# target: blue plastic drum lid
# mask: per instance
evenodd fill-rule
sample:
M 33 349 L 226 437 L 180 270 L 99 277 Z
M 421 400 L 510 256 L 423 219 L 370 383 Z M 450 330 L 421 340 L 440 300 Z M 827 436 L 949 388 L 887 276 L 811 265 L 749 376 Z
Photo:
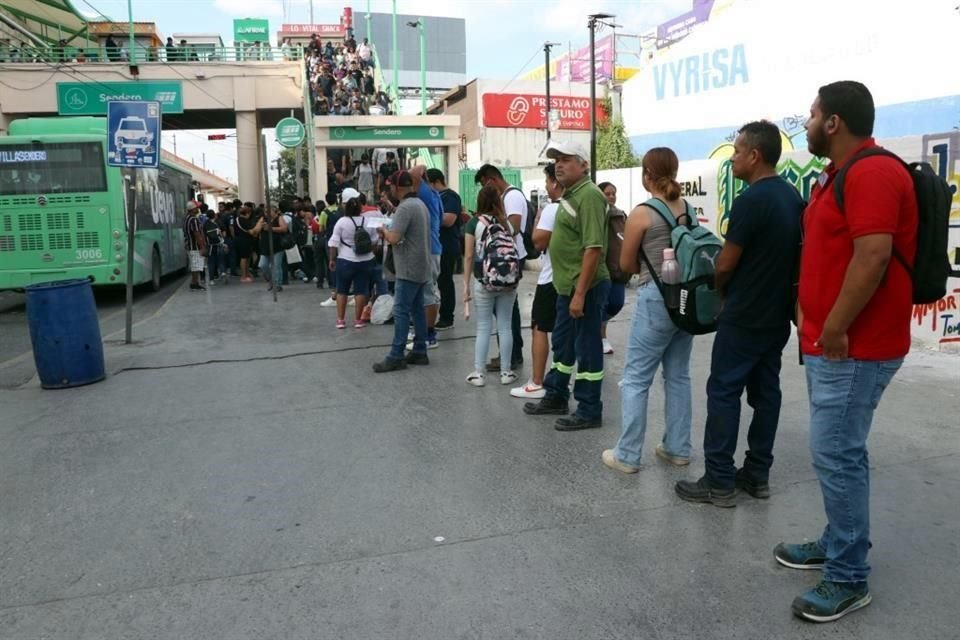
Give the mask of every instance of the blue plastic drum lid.
M 36 366 L 42 387 L 46 389 L 68 388 L 93 383 L 104 379 L 105 375 L 103 348 L 96 307 L 91 284 L 88 280 L 79 279 L 44 283 L 26 287 L 28 321 Z

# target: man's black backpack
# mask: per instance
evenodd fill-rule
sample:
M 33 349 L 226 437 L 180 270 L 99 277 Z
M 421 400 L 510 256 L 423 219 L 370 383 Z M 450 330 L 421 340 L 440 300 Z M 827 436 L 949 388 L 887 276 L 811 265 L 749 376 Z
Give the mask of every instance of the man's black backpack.
M 204 232 L 207 244 L 211 246 L 216 246 L 221 244 L 222 240 L 219 228 L 215 222 L 208 218 L 206 223 L 204 226 Z
M 360 218 L 361 222 L 358 226 L 353 217 L 349 218 L 355 227 L 353 249 L 354 253 L 358 256 L 371 253 L 373 250 L 373 242 L 369 232 L 365 229 L 363 216 Z
M 290 233 L 296 245 L 303 247 L 307 245 L 308 235 L 308 229 L 306 224 L 302 218 L 297 214 L 292 214 L 292 221 L 290 227 Z
M 522 232 L 523 241 L 526 252 L 526 259 L 535 259 L 539 257 L 541 253 L 533 244 L 532 235 L 537 212 L 530 200 L 518 188 L 511 186 L 505 192 L 505 194 L 514 190 L 520 193 L 524 198 L 527 208 L 527 213 L 525 223 Z
M 949 185 L 942 177 L 938 176 L 929 163 L 921 162 L 906 163 L 898 155 L 879 147 L 873 147 L 857 154 L 839 171 L 834 183 L 834 195 L 841 213 L 845 213 L 843 191 L 846 174 L 852 165 L 864 158 L 874 156 L 887 156 L 900 161 L 912 177 L 918 208 L 917 249 L 913 269 L 894 246 L 893 256 L 910 274 L 913 286 L 913 304 L 925 304 L 935 302 L 946 295 L 948 277 L 951 270 L 948 254 L 947 241 L 952 195 Z

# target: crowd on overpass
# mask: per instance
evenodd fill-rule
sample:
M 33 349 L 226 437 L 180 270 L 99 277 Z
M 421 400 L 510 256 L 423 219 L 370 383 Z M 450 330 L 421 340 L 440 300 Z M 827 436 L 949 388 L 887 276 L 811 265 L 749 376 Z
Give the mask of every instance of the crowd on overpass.
M 372 47 L 366 38 L 359 45 L 351 34 L 343 43 L 322 42 L 318 34 L 314 34 L 306 50 L 306 61 L 311 93 L 312 110 L 315 115 L 388 115 L 393 113 L 391 102 L 385 92 L 377 89 L 374 73 L 375 69 Z

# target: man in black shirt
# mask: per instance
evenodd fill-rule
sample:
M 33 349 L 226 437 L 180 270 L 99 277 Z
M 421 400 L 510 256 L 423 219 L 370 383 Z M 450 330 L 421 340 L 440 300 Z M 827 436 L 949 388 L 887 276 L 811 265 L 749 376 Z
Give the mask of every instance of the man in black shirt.
M 431 187 L 439 194 L 443 208 L 440 230 L 440 240 L 442 248 L 438 286 L 441 298 L 438 320 L 434 326 L 438 331 L 453 328 L 456 303 L 456 289 L 454 283 L 454 273 L 457 261 L 461 254 L 460 239 L 460 217 L 463 208 L 460 196 L 453 190 L 447 187 L 444 174 L 439 169 L 428 169 L 426 175 Z
M 386 159 L 380 166 L 378 171 L 379 177 L 378 191 L 382 192 L 386 190 L 387 188 L 386 184 L 388 179 L 397 172 L 399 168 L 394 152 L 391 151 L 386 153 Z
M 738 132 L 731 160 L 733 175 L 751 185 L 733 202 L 724 246 L 716 261 L 716 286 L 724 294 L 724 304 L 713 346 L 710 378 L 707 385 L 708 407 L 704 441 L 705 475 L 695 482 L 679 481 L 675 490 L 684 501 L 711 503 L 721 507 L 734 507 L 736 488 L 760 499 L 770 497 L 768 478 L 781 405 L 780 376 L 782 351 L 789 337 L 792 314 L 794 273 L 799 251 L 801 215 L 805 204 L 795 188 L 775 172 L 783 148 L 778 126 L 766 121 L 748 123 Z M 734 463 L 740 421 L 741 395 L 746 387 L 748 403 L 754 410 L 748 433 L 748 446 L 743 467 L 737 470 Z

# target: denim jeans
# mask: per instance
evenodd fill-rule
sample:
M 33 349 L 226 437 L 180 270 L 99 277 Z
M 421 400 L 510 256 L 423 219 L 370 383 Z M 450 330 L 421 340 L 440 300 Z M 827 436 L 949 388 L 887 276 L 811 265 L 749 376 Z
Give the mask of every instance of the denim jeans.
M 388 294 L 388 286 L 383 274 L 383 265 L 375 262 L 371 275 L 370 287 L 371 289 L 371 298 Z
M 626 285 L 622 283 L 611 283 L 610 290 L 604 308 L 603 322 L 607 323 L 621 311 L 625 303 L 625 297 Z
M 441 264 L 438 284 L 441 299 L 439 311 L 439 320 L 449 323 L 454 322 L 454 315 L 456 304 L 456 289 L 454 283 L 454 273 L 459 253 L 457 252 L 444 251 L 441 255 Z
M 654 283 L 648 282 L 638 288 L 631 330 L 628 340 L 623 377 L 621 384 L 622 432 L 614 451 L 616 457 L 625 463 L 636 466 L 640 463 L 646 428 L 649 391 L 657 370 L 662 364 L 665 393 L 665 431 L 662 441 L 665 451 L 674 456 L 689 458 L 691 446 L 690 439 L 692 412 L 691 385 L 689 370 L 693 336 L 677 328 L 668 315 L 662 296 Z
M 810 405 L 810 445 L 813 463 L 822 490 L 827 523 L 819 543 L 826 551 L 823 579 L 836 582 L 858 582 L 867 580 L 870 570 L 867 560 L 869 544 L 869 465 L 866 444 L 875 410 L 884 392 L 902 363 L 902 359 L 883 361 L 860 361 L 856 360 L 832 361 L 816 356 L 805 356 L 804 361 L 806 372 Z
M 273 254 L 272 260 L 266 255 L 260 255 L 259 267 L 268 281 L 275 283 L 281 283 L 283 278 L 284 252 L 281 251 Z
M 781 355 L 790 334 L 790 325 L 768 329 L 748 329 L 721 323 L 714 338 L 710 375 L 707 385 L 707 418 L 704 437 L 704 452 L 707 477 L 711 486 L 720 489 L 734 489 L 736 468 L 734 461 L 737 445 L 741 411 L 741 397 L 746 387 L 748 405 L 754 409 L 748 432 L 748 446 L 743 467 L 746 474 L 755 481 L 767 482 L 773 461 L 773 446 L 778 425 L 782 399 L 780 385 Z
M 328 267 L 327 246 L 322 242 L 316 242 L 314 246 L 315 274 L 317 278 L 317 287 L 323 287 L 324 283 L 328 281 L 332 275 L 328 273 Z M 334 283 L 330 282 L 332 288 Z
M 412 352 L 417 353 L 427 353 L 426 343 L 427 329 L 426 316 L 423 301 L 426 284 L 409 281 L 398 278 L 395 283 L 394 308 L 394 328 L 395 332 L 390 353 L 387 358 L 394 359 L 403 359 L 412 314 L 415 335 Z
M 475 371 L 484 372 L 486 365 L 495 308 L 497 323 L 497 332 L 499 340 L 500 364 L 502 372 L 511 370 L 510 361 L 513 343 L 511 311 L 517 297 L 516 290 L 493 292 L 488 292 L 479 282 L 475 282 L 473 292 L 474 308 L 477 330 L 475 346 Z
M 545 401 L 567 401 L 569 397 L 569 380 L 576 364 L 577 370 L 574 388 L 574 397 L 579 403 L 574 415 L 588 419 L 601 419 L 603 406 L 601 399 L 604 359 L 600 332 L 603 307 L 606 302 L 610 281 L 605 280 L 593 286 L 585 296 L 584 315 L 578 319 L 573 319 L 569 312 L 571 296 L 558 293 L 555 325 L 552 335 L 553 365 L 544 380 Z
M 217 245 L 211 245 L 209 255 L 208 262 L 211 278 L 216 278 L 223 274 L 227 273 L 227 258 L 226 245 L 221 244 Z

